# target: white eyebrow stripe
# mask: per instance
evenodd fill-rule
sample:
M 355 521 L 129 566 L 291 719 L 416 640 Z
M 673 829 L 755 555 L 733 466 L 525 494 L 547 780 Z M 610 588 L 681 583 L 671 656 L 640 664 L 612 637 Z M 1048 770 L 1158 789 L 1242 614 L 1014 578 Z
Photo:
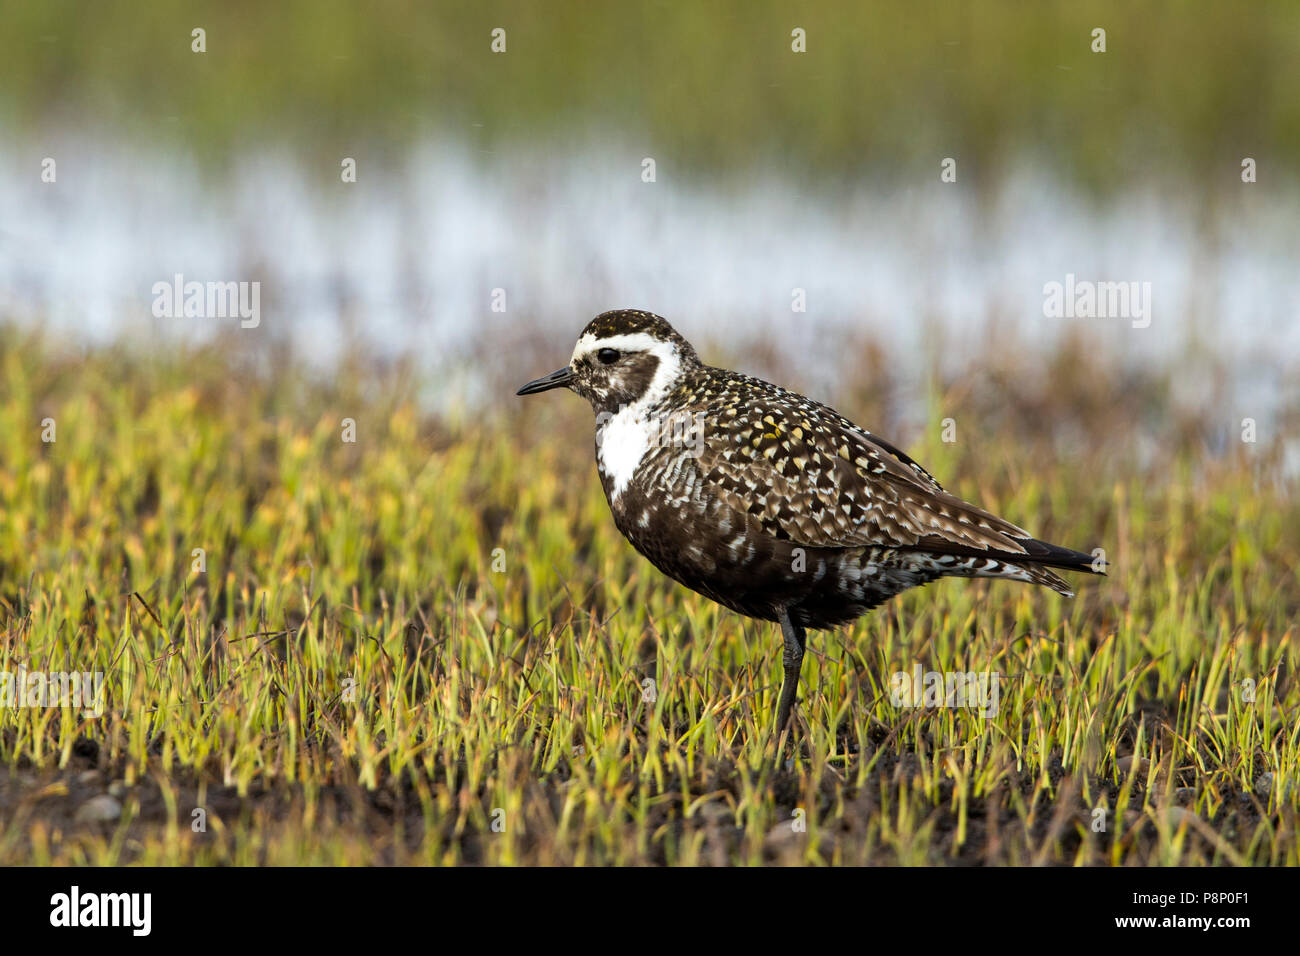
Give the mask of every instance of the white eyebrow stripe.
M 597 338 L 591 333 L 586 333 L 579 339 L 570 362 L 571 367 L 581 357 L 603 348 L 613 348 L 623 351 L 646 352 L 656 356 L 660 361 L 648 389 L 634 405 L 641 409 L 651 406 L 666 394 L 676 380 L 682 368 L 682 364 L 677 345 L 672 341 L 656 338 L 645 332 L 622 334 Z
M 654 337 L 644 332 L 628 333 L 598 338 L 592 333 L 587 332 L 578 340 L 571 358 L 571 364 L 581 357 L 602 348 L 610 348 L 629 351 L 650 351 L 662 357 L 662 352 L 659 347 L 668 346 L 675 355 L 676 349 L 671 343 Z

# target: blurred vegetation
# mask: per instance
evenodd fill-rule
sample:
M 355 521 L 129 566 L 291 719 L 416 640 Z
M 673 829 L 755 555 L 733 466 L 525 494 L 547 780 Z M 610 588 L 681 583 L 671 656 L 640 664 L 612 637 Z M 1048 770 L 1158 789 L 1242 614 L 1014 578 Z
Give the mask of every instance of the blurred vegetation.
M 1300 4 L 1284 0 L 1243 5 L 1200 0 L 1132 3 L 1127 0 L 975 3 L 965 1 L 804 3 L 752 0 L 712 3 L 385 2 L 208 0 L 115 4 L 5 2 L 0 45 L 0 119 L 27 138 L 62 128 L 101 128 L 182 148 L 218 164 L 237 150 L 330 150 L 330 155 L 385 156 L 426 135 L 453 139 L 482 150 L 569 150 L 572 143 L 622 141 L 659 159 L 661 169 L 689 165 L 727 175 L 759 164 L 785 166 L 798 175 L 857 176 L 868 170 L 899 186 L 917 182 L 917 163 L 937 177 L 939 157 L 957 156 L 967 181 L 993 181 L 1027 151 L 1101 191 L 1137 176 L 1162 177 L 1177 172 L 1234 184 L 1243 155 L 1254 156 L 1265 169 L 1295 169 L 1300 155 Z M 507 53 L 490 53 L 490 30 L 507 29 Z M 807 30 L 807 54 L 791 53 L 792 28 Z M 191 29 L 207 30 L 207 53 L 191 53 Z M 1107 53 L 1091 53 L 1091 30 L 1107 30 Z
M 102 670 L 107 676 L 107 712 L 94 721 L 69 708 L 0 708 L 0 863 L 943 863 L 1300 863 L 1296 652 L 1300 611 L 1300 490 L 1282 465 L 1281 438 L 1207 454 L 1205 421 L 1172 401 L 1168 379 L 1125 377 L 1118 362 L 1066 349 L 1035 380 L 1004 349 L 970 357 L 969 372 L 932 384 L 928 420 L 960 414 L 958 441 L 892 434 L 888 390 L 838 397 L 844 411 L 904 445 L 954 490 L 1062 544 L 1107 548 L 1109 578 L 1080 580 L 1077 600 L 1011 582 L 944 581 L 904 596 L 848 628 L 812 636 L 801 692 L 802 739 L 792 762 L 778 766 L 769 734 L 780 678 L 779 638 L 772 627 L 741 619 L 667 581 L 634 553 L 613 527 L 592 466 L 590 411 L 566 394 L 448 421 L 421 411 L 415 366 L 376 367 L 359 354 L 323 381 L 282 354 L 247 356 L 223 345 L 178 352 L 123 347 L 87 353 L 0 326 L 0 671 Z M 1001 710 L 987 721 L 965 710 L 894 707 L 888 679 L 918 662 L 924 669 L 1001 672 Z M 103 823 L 78 818 L 79 809 L 114 794 L 122 815 Z M 343 418 L 356 420 L 356 443 L 343 442 Z M 194 808 L 208 812 L 205 832 L 190 828 Z M 44 418 L 56 421 L 56 441 L 40 440 Z M 193 548 L 206 549 L 206 569 L 194 571 Z M 803 809 L 808 832 L 789 826 Z

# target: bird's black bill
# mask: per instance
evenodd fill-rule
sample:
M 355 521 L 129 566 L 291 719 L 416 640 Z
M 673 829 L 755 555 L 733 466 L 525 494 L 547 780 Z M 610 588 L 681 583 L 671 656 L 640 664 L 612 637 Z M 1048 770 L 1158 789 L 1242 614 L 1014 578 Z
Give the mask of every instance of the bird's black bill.
M 520 388 L 516 394 L 521 396 L 538 393 L 555 388 L 569 385 L 573 376 L 571 369 L 567 366 L 545 376 L 529 382 Z

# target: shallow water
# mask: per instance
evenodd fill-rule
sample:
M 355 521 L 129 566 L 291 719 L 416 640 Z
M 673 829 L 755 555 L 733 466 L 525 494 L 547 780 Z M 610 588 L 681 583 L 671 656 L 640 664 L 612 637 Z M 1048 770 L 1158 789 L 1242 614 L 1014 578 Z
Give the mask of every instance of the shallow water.
M 154 318 L 152 286 L 182 273 L 186 280 L 261 282 L 261 324 L 239 334 L 285 336 L 314 361 L 332 363 L 355 334 L 377 352 L 451 357 L 520 328 L 554 339 L 559 360 L 588 316 L 612 306 L 648 308 L 670 317 L 689 337 L 740 350 L 760 340 L 814 363 L 836 358 L 839 333 L 849 329 L 874 336 L 904 364 L 937 351 L 953 367 L 995 327 L 1011 348 L 1031 353 L 1081 325 L 1096 346 L 1142 364 L 1182 361 L 1193 342 L 1228 365 L 1238 399 L 1267 419 L 1300 376 L 1300 194 L 1258 184 L 1225 190 L 1209 215 L 1194 188 L 1149 186 L 1097 205 L 1028 164 L 990 194 L 933 179 L 900 191 L 867 181 L 850 188 L 795 180 L 773 173 L 721 182 L 659 166 L 654 184 L 641 181 L 641 158 L 628 150 L 577 148 L 569 155 L 502 156 L 432 142 L 394 166 L 360 162 L 357 184 L 343 184 L 335 156 L 310 167 L 285 155 L 250 153 L 219 178 L 178 154 L 68 137 L 60 145 L 11 143 L 0 148 L 0 314 L 48 324 L 79 341 L 141 336 L 151 343 L 206 336 L 238 325 L 238 318 Z M 1076 279 L 1151 283 L 1150 325 L 1138 328 L 1129 318 L 1061 318 L 1044 316 L 1044 284 Z M 40 183 L 41 154 L 57 158 L 57 183 Z M 448 390 L 472 396 L 473 378 L 461 376 Z M 493 289 L 505 289 L 505 314 L 492 312 Z M 807 312 L 792 312 L 794 289 L 805 289 Z

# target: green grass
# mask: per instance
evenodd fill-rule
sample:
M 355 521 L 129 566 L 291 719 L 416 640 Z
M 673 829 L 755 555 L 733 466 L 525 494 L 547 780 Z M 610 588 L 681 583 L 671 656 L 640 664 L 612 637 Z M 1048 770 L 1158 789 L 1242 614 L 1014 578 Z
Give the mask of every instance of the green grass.
M 0 671 L 104 671 L 107 712 L 92 720 L 69 708 L 0 708 L 0 863 L 818 863 L 1295 864 L 1300 732 L 1295 623 L 1300 613 L 1300 503 L 1280 468 L 1280 437 L 1207 455 L 1208 422 L 1181 417 L 1161 377 L 1135 382 L 1072 345 L 1053 361 L 1050 389 L 1033 390 L 1010 370 L 973 357 L 970 374 L 932 387 L 932 420 L 958 415 L 960 442 L 942 444 L 938 427 L 898 439 L 952 489 L 1061 544 L 1106 547 L 1111 576 L 1077 581 L 1076 601 L 1013 583 L 944 582 L 905 596 L 843 631 L 813 635 L 802 678 L 802 744 L 779 764 L 769 734 L 781 675 L 775 628 L 742 619 L 663 579 L 615 531 L 593 471 L 589 411 L 565 394 L 442 420 L 420 411 L 421 373 L 355 361 L 333 377 L 224 350 L 63 352 L 40 337 L 0 327 Z M 1005 677 L 998 714 L 892 705 L 888 677 L 919 662 L 925 670 L 996 670 Z M 880 395 L 838 395 L 841 409 L 889 436 Z M 114 822 L 78 821 L 77 808 L 111 788 L 124 809 Z M 356 443 L 341 441 L 341 419 L 356 419 Z M 56 420 L 56 442 L 40 441 L 44 418 Z M 206 550 L 206 572 L 192 571 L 192 549 Z M 1105 831 L 1093 831 L 1095 807 L 1107 808 Z
M 1239 187 L 1242 156 L 1260 161 L 1260 183 L 1279 181 L 1300 157 L 1300 6 L 1286 0 L 1252 3 L 1248 12 L 1211 0 L 1135 4 L 1121 0 L 859 2 L 569 3 L 498 0 L 475 4 L 293 0 L 272 4 L 177 0 L 109 6 L 54 0 L 9 5 L 0 42 L 6 77 L 0 88 L 0 116 L 36 158 L 56 152 L 63 175 L 76 175 L 78 149 L 63 162 L 60 129 L 88 129 L 175 148 L 222 169 L 248 150 L 295 151 L 325 179 L 336 181 L 342 155 L 366 165 L 396 157 L 419 137 L 463 143 L 477 155 L 615 147 L 658 158 L 661 179 L 701 166 L 719 175 L 774 165 L 794 178 L 877 174 L 882 188 L 900 189 L 938 180 L 940 158 L 959 157 L 962 182 L 994 185 L 1026 152 L 1045 161 L 1063 182 L 1075 178 L 1103 192 L 1144 180 L 1170 185 L 1190 175 L 1197 195 Z M 507 30 L 507 52 L 490 53 L 491 30 Z M 791 53 L 791 30 L 807 30 L 807 53 Z M 191 30 L 207 30 L 207 53 L 191 52 Z M 1107 52 L 1090 51 L 1095 28 L 1107 30 Z

